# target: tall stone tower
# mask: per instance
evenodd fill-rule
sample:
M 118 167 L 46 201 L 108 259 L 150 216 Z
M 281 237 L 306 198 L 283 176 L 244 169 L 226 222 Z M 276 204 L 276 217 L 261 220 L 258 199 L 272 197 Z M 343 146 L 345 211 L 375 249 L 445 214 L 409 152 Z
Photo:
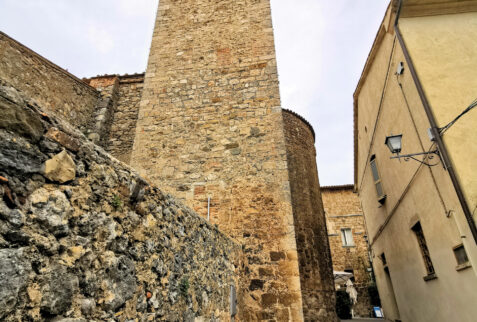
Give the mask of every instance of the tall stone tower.
M 295 152 L 293 142 L 286 139 L 286 129 L 280 101 L 270 4 L 268 0 L 161 0 L 154 32 L 130 164 L 151 181 L 178 197 L 225 232 L 243 244 L 247 260 L 240 286 L 243 295 L 239 298 L 240 318 L 246 321 L 275 319 L 282 321 L 294 320 L 334 321 L 334 298 L 330 258 L 320 194 L 315 162 L 310 171 L 314 177 L 302 185 L 289 181 L 301 178 L 290 167 L 306 165 L 299 162 L 290 162 Z M 302 124 L 299 129 L 290 122 L 290 133 L 298 131 L 309 138 L 312 130 Z M 306 205 L 299 208 L 302 200 Z

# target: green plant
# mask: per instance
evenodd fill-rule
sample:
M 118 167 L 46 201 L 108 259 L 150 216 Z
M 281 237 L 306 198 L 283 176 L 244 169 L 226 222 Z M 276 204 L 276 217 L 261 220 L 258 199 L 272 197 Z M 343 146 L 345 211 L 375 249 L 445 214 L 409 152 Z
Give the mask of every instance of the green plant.
M 352 304 L 348 294 L 345 290 L 340 290 L 336 292 L 336 312 L 337 314 L 340 319 L 351 319 L 352 315 L 351 314 L 351 308 Z
M 120 197 L 121 196 L 116 195 L 115 194 L 110 202 L 111 206 L 116 210 L 121 210 L 122 208 L 122 201 Z
M 183 297 L 187 297 L 189 288 L 190 286 L 189 281 L 187 277 L 183 277 L 180 282 L 179 287 L 180 293 Z

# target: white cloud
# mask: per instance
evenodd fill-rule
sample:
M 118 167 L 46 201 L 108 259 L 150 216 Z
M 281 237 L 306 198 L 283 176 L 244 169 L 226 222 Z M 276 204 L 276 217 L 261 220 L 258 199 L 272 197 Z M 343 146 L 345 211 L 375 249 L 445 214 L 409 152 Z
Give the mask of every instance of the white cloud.
M 88 29 L 88 39 L 93 46 L 98 52 L 102 54 L 109 54 L 114 47 L 115 42 L 112 34 L 106 30 L 102 28 L 97 26 L 91 25 Z
M 352 113 L 353 105 L 352 96 L 365 60 L 387 4 L 384 0 L 337 0 L 331 1 L 301 0 L 295 1 L 271 0 L 275 33 L 282 106 L 295 111 L 305 117 L 314 127 L 316 134 L 317 160 L 321 184 L 328 185 L 353 183 L 353 130 Z
M 119 0 L 119 6 L 120 12 L 126 15 L 135 16 L 149 16 L 151 11 L 151 10 L 155 11 L 158 4 L 158 0 Z
M 318 1 L 314 0 L 288 1 L 276 0 L 271 1 L 276 44 L 278 68 L 280 79 L 281 98 L 283 107 L 292 109 L 306 117 L 311 112 L 310 108 L 317 87 L 321 80 L 320 63 L 323 49 L 321 45 L 323 37 L 323 12 Z

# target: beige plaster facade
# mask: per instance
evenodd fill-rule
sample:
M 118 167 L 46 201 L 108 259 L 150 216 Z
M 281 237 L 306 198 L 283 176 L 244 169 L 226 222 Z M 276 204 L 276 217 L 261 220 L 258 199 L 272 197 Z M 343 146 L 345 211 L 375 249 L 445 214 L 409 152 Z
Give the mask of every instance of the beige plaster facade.
M 471 229 L 476 221 L 469 220 L 476 207 L 477 176 L 473 166 L 477 156 L 475 140 L 477 136 L 477 110 L 472 110 L 441 135 L 442 142 L 430 140 L 427 132 L 432 126 L 442 127 L 459 115 L 476 97 L 477 82 L 471 71 L 477 69 L 477 1 L 408 1 L 404 0 L 398 17 L 399 1 L 392 1 L 378 33 L 354 96 L 355 114 L 355 184 L 361 200 L 366 219 L 378 287 L 386 316 L 392 320 L 413 321 L 475 321 L 477 314 L 476 270 L 477 248 Z M 386 136 L 402 134 L 402 154 L 432 151 L 438 149 L 447 167 L 443 166 L 439 156 L 434 155 L 433 159 L 421 156 L 415 157 L 435 166 L 428 166 L 415 161 L 389 159 L 392 155 L 384 143 Z M 461 248 L 454 249 L 461 245 L 465 249 L 467 260 L 455 256 Z M 376 165 L 379 178 L 372 174 L 372 162 Z M 403 63 L 403 74 L 396 74 L 399 63 Z M 383 192 L 378 196 L 376 183 L 381 185 Z M 398 29 L 394 25 L 397 17 Z

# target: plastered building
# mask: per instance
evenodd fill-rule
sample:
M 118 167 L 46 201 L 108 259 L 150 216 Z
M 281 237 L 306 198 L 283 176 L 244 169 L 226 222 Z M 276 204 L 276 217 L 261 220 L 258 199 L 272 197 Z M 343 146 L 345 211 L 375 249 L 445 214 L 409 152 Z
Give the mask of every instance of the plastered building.
M 243 260 L 236 270 L 237 278 L 230 281 L 237 290 L 237 309 L 230 303 L 230 317 L 245 321 L 266 320 L 289 321 L 336 321 L 331 260 L 317 171 L 314 131 L 308 122 L 298 115 L 281 107 L 269 0 L 183 1 L 161 0 L 146 73 L 126 76 L 108 75 L 81 81 L 2 33 L 0 40 L 2 44 L 1 78 L 38 102 L 53 114 L 63 118 L 119 160 L 128 164 L 150 183 L 159 187 L 186 205 L 242 246 Z
M 476 272 L 477 238 L 475 220 L 477 177 L 475 172 L 477 115 L 475 109 L 462 114 L 476 98 L 477 79 L 468 73 L 477 67 L 477 1 L 441 1 L 405 0 L 391 2 L 378 32 L 354 96 L 355 129 L 355 184 L 364 210 L 378 288 L 385 314 L 389 319 L 407 321 L 474 321 L 477 314 Z M 385 145 L 386 138 L 402 134 L 401 156 L 418 153 L 399 160 L 389 158 L 398 156 Z

